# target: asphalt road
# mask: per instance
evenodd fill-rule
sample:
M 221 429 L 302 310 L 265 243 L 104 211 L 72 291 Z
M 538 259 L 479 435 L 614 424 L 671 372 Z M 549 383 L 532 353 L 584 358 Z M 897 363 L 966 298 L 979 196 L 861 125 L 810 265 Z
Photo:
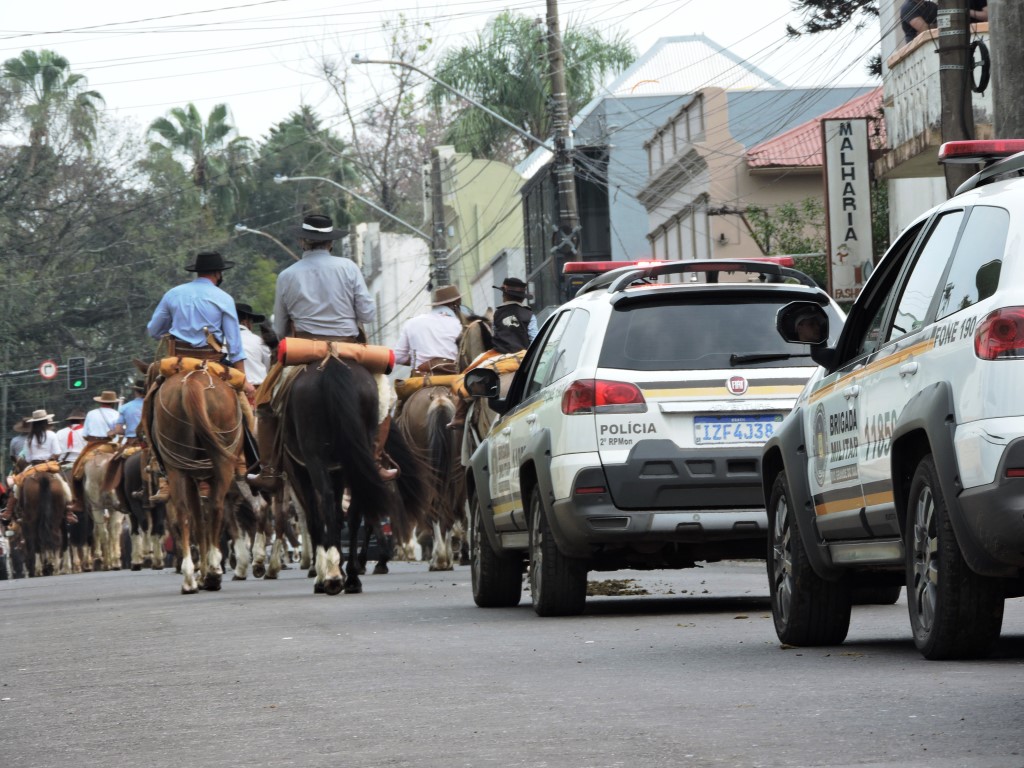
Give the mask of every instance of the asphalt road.
M 683 572 L 591 574 L 591 581 L 627 577 L 626 588 L 646 590 L 649 595 L 593 597 L 583 617 L 540 620 L 525 601 L 517 609 L 483 610 L 472 605 L 468 568 L 430 574 L 423 563 L 400 563 L 386 576 L 366 576 L 363 595 L 313 596 L 311 582 L 293 566 L 278 582 L 225 582 L 222 592 L 181 596 L 180 577 L 170 572 L 115 572 L 0 582 L 0 766 L 143 766 L 147 767 L 284 766 L 781 766 L 1024 767 L 1024 600 L 1008 601 L 1002 639 L 993 658 L 983 662 L 927 662 L 912 647 L 904 599 L 895 606 L 856 608 L 847 644 L 834 648 L 782 649 L 772 630 L 763 563 L 729 563 Z

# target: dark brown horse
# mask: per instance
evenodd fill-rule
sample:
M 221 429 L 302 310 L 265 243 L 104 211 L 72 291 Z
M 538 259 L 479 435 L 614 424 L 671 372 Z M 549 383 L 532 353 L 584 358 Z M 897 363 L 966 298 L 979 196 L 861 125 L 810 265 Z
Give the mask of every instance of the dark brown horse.
M 18 505 L 22 532 L 24 539 L 28 576 L 42 575 L 46 576 L 55 574 L 59 568 L 63 526 L 67 501 L 64 494 L 63 485 L 57 477 L 49 472 L 39 472 L 24 478 L 19 492 Z
M 454 416 L 456 408 L 455 398 L 449 386 L 432 386 L 416 390 L 404 403 L 396 423 L 406 441 L 417 450 L 431 468 L 429 476 L 430 488 L 428 521 L 433 529 L 433 541 L 431 547 L 430 570 L 451 570 L 454 565 L 453 541 L 456 524 L 464 521 L 465 493 L 464 472 L 460 462 L 461 447 L 458 433 L 445 428 Z
M 151 420 L 152 428 L 147 430 L 168 477 L 171 497 L 167 505 L 168 518 L 174 527 L 182 558 L 183 594 L 197 593 L 199 586 L 191 551 L 193 539 L 198 546 L 200 575 L 203 588 L 212 591 L 220 589 L 223 570 L 219 542 L 223 522 L 225 497 L 234 480 L 235 469 L 243 438 L 242 412 L 236 391 L 219 377 L 204 369 L 170 375 L 157 390 L 146 396 L 148 403 L 143 415 Z M 201 499 L 198 487 L 200 480 L 209 483 L 209 495 Z
M 288 479 L 303 514 L 314 554 L 316 575 L 314 592 L 330 594 L 362 592 L 357 553 L 358 533 L 362 520 L 370 527 L 389 516 L 397 529 L 411 529 L 422 516 L 423 485 L 419 468 L 396 457 L 395 441 L 401 439 L 393 429 L 387 446 L 403 471 L 397 483 L 401 504 L 396 504 L 379 475 L 372 449 L 379 418 L 377 385 L 372 375 L 361 366 L 330 357 L 323 363 L 307 365 L 293 376 L 285 401 L 282 426 L 284 465 Z M 347 487 L 351 498 L 346 520 L 349 533 L 349 553 L 344 582 L 341 575 L 342 498 Z
M 166 536 L 165 524 L 166 510 L 164 503 L 145 504 L 143 497 L 149 495 L 148 485 L 143 477 L 143 468 L 148 462 L 148 454 L 142 449 L 128 456 L 124 461 L 115 490 L 122 509 L 127 511 L 130 522 L 132 541 L 131 571 L 140 570 L 144 567 L 150 567 L 154 570 L 161 570 L 164 565 L 163 542 Z

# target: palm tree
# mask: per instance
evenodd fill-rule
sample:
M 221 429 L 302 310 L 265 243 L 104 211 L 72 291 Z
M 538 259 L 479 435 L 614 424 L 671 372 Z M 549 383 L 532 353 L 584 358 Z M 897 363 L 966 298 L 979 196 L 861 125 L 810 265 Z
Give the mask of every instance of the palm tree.
M 211 197 L 222 215 L 229 219 L 237 206 L 243 193 L 248 172 L 247 164 L 252 156 L 252 142 L 246 137 L 230 136 L 237 131 L 230 122 L 227 104 L 214 105 L 205 122 L 194 104 L 190 104 L 170 110 L 170 118 L 159 118 L 150 125 L 148 131 L 161 139 L 150 144 L 153 152 L 167 152 L 188 158 L 192 180 L 200 195 L 200 203 L 205 208 Z
M 543 138 L 551 135 L 550 95 L 545 30 L 529 17 L 505 11 L 490 21 L 472 45 L 449 51 L 442 57 L 434 74 L 440 80 L 473 97 L 514 124 L 523 126 L 532 135 Z M 574 114 L 592 98 L 596 85 L 607 73 L 623 69 L 635 59 L 635 48 L 620 35 L 606 40 L 595 30 L 570 24 L 562 35 L 569 115 Z M 491 157 L 514 134 L 511 130 L 479 109 L 468 107 L 453 93 L 435 84 L 430 90 L 430 96 L 436 105 L 457 104 L 460 108 L 444 137 L 459 150 L 471 152 L 478 157 Z M 526 152 L 535 148 L 524 140 Z
M 52 51 L 46 50 L 38 51 L 24 50 L 18 58 L 7 59 L 0 70 L 0 77 L 14 98 L 24 102 L 23 111 L 29 126 L 29 144 L 32 150 L 31 169 L 39 149 L 48 145 L 55 129 L 67 127 L 73 140 L 89 150 L 95 137 L 99 106 L 103 105 L 103 97 L 96 90 L 87 90 L 87 79 L 84 75 L 73 73 L 67 59 Z

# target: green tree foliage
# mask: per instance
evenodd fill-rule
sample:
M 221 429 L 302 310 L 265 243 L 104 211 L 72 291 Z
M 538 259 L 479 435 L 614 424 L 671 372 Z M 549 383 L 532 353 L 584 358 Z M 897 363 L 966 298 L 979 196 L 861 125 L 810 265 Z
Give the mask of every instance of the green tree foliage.
M 825 253 L 825 215 L 822 201 L 811 196 L 795 203 L 791 202 L 782 204 L 770 210 L 754 206 L 747 207 L 745 214 L 752 235 L 765 255 L 805 255 L 798 260 L 797 267 L 813 278 L 823 287 L 827 285 L 826 262 L 824 255 L 807 255 Z
M 528 16 L 506 11 L 492 19 L 471 45 L 445 52 L 434 72 L 437 78 L 481 102 L 510 122 L 521 126 L 534 136 L 545 140 L 551 135 L 552 126 L 549 102 L 551 94 L 545 29 Z M 622 70 L 635 60 L 635 48 L 621 35 L 606 40 L 595 30 L 570 23 L 564 30 L 563 39 L 568 107 L 569 114 L 575 114 L 590 101 L 600 80 L 609 73 Z M 476 107 L 470 106 L 446 89 L 436 85 L 430 89 L 430 97 L 437 106 L 447 105 L 456 110 L 445 134 L 445 140 L 464 152 L 471 152 L 475 157 L 492 158 L 515 132 Z M 523 138 L 522 149 L 527 153 L 536 148 Z
M 253 151 L 251 139 L 235 135 L 235 127 L 231 124 L 227 104 L 215 105 L 205 121 L 194 104 L 190 103 L 186 107 L 170 109 L 169 117 L 159 118 L 149 126 L 149 134 L 158 138 L 151 145 L 151 151 L 158 154 L 166 153 L 183 158 L 188 162 L 192 181 L 198 193 L 201 207 L 211 206 L 219 222 L 225 224 L 234 219 L 247 191 L 248 167 Z
M 801 11 L 804 18 L 803 23 L 798 27 L 787 25 L 788 34 L 795 37 L 805 33 L 812 34 L 837 30 L 854 21 L 856 30 L 861 30 L 869 23 L 876 21 L 879 15 L 879 0 L 796 0 L 794 4 L 796 10 Z M 869 75 L 881 78 L 881 58 L 879 53 L 871 55 L 866 67 Z

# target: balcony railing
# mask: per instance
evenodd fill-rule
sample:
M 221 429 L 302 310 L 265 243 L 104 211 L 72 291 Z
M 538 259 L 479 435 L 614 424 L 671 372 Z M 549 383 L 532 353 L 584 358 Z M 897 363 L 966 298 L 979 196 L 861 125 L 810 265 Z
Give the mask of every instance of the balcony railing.
M 939 76 L 938 30 L 929 30 L 897 50 L 887 60 L 888 71 L 884 86 L 884 106 L 889 151 L 875 166 L 876 175 L 887 178 L 910 178 L 942 175 L 942 169 L 937 162 L 937 151 L 941 141 L 941 100 Z M 990 88 L 983 94 L 972 93 L 976 138 L 987 138 L 992 136 L 992 97 Z M 979 39 L 988 44 L 988 23 L 972 25 L 971 40 Z

